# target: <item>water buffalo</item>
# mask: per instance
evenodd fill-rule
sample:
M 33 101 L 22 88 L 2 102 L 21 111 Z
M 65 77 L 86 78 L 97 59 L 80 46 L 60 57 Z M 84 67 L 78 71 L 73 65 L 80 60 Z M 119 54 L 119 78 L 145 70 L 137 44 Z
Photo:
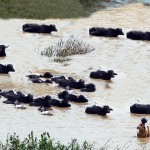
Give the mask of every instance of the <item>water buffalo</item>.
M 85 81 L 81 79 L 78 81 L 77 81 L 71 77 L 68 77 L 68 79 L 64 79 L 59 82 L 59 86 L 65 88 L 67 87 L 75 89 L 80 89 L 84 87 L 84 85 Z
M 0 94 L 0 96 L 2 96 L 6 98 L 10 95 L 11 95 L 15 94 L 14 90 L 2 91 L 1 89 Z
M 71 107 L 71 104 L 68 103 L 68 100 L 64 100 L 60 101 L 56 99 L 51 99 L 50 102 L 51 106 L 64 107 Z
M 26 23 L 28 24 L 24 24 L 22 27 L 22 29 L 24 32 L 37 33 L 52 33 L 50 32 L 55 31 L 56 32 L 57 31 L 56 26 L 52 24 L 48 25 L 43 25 L 45 24 L 40 25 L 33 23 Z
M 137 40 L 148 40 L 149 42 L 150 38 L 150 32 L 146 32 L 136 31 L 130 31 L 126 33 L 126 35 L 128 39 Z
M 51 100 L 51 96 L 47 95 L 48 96 L 40 97 L 33 99 L 33 101 L 28 104 L 31 106 L 38 106 L 49 107 L 53 106 L 50 104 Z
M 61 99 L 65 100 L 79 103 L 88 102 L 88 98 L 87 100 L 83 95 L 79 95 L 69 94 L 68 91 L 64 91 L 59 93 L 58 92 L 58 97 Z
M 2 45 L 0 45 L 0 57 L 5 57 L 6 55 L 5 49 L 9 47 L 8 46 Z
M 119 35 L 124 35 L 124 34 L 121 28 L 115 28 L 117 29 L 112 28 L 108 28 L 98 27 L 93 27 L 89 29 L 89 34 L 94 36 L 98 36 L 111 37 L 117 37 Z
M 49 83 L 54 83 L 52 81 L 47 79 L 46 81 L 45 79 L 45 81 L 39 78 L 29 78 L 32 82 L 33 83 L 44 83 L 48 84 Z
M 39 77 L 44 78 L 52 78 L 53 76 L 50 72 L 46 72 L 44 73 L 42 74 L 44 75 L 39 75 Z
M 96 89 L 95 85 L 92 83 L 88 83 L 90 84 L 85 84 L 83 88 L 81 88 L 81 91 L 84 92 L 94 92 Z
M 131 113 L 142 114 L 150 114 L 150 104 L 138 104 L 136 103 L 131 106 L 130 107 L 130 111 Z
M 107 105 L 106 105 L 102 107 L 94 105 L 95 106 L 89 107 L 88 106 L 85 110 L 86 113 L 91 114 L 105 115 L 108 113 L 110 113 L 110 111 L 114 110 L 112 109 Z
M 0 73 L 3 74 L 8 74 L 10 72 L 15 72 L 15 71 L 12 64 L 8 64 L 6 65 L 0 64 Z
M 51 80 L 52 81 L 53 81 L 58 84 L 63 80 L 66 80 L 65 76 L 54 76 L 56 77 L 52 77 Z
M 100 79 L 107 80 L 112 80 L 110 79 L 116 77 L 114 76 L 118 74 L 116 72 L 115 74 L 113 70 L 109 70 L 106 72 L 107 71 L 98 70 L 94 72 L 91 72 L 90 74 L 90 78 Z
M 29 79 L 42 78 L 52 78 L 53 76 L 51 73 L 47 72 L 43 73 L 42 75 L 32 74 L 25 76 L 28 77 Z
M 19 91 L 15 92 L 12 90 L 8 90 L 10 91 L 4 91 L 0 92 L 0 96 L 1 95 L 6 98 L 7 98 L 7 100 L 2 102 L 9 104 L 14 104 L 15 101 L 19 101 L 17 102 L 21 103 L 19 102 L 24 103 L 29 103 L 33 101 L 33 95 L 31 94 L 25 95 L 21 92 Z

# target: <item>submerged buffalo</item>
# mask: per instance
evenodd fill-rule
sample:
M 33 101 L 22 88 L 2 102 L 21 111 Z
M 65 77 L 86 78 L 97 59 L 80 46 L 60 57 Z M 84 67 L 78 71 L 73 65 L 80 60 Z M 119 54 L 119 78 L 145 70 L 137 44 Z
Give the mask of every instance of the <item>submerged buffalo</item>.
M 150 114 L 150 104 L 138 104 L 136 103 L 131 106 L 130 107 L 130 111 L 131 113 L 142 114 Z
M 93 105 L 95 106 L 89 107 L 87 107 L 85 111 L 86 113 L 91 114 L 105 115 L 108 113 L 110 113 L 110 111 L 114 110 L 107 105 L 103 106 L 104 107 Z
M 8 64 L 6 65 L 0 64 L 0 74 L 8 74 L 10 72 L 15 72 L 15 71 L 12 64 Z
M 121 28 L 115 28 L 117 29 L 111 28 L 97 27 L 93 27 L 89 29 L 89 34 L 94 36 L 98 36 L 111 37 L 117 37 L 119 35 L 124 35 L 124 34 Z
M 90 73 L 90 78 L 99 79 L 108 80 L 112 80 L 110 79 L 116 77 L 114 76 L 118 74 L 116 73 L 112 70 L 105 71 L 101 70 L 98 70 Z
M 58 92 L 58 97 L 61 99 L 68 101 L 70 101 L 79 103 L 83 103 L 88 102 L 88 99 L 86 98 L 82 95 L 69 94 L 69 92 L 68 91 L 64 91 L 59 93 Z
M 136 31 L 129 31 L 129 33 L 128 31 L 126 35 L 128 39 L 137 40 L 148 40 L 149 42 L 150 38 L 150 32 L 146 32 Z
M 94 84 L 92 83 L 88 83 L 90 84 L 85 84 L 83 88 L 82 87 L 80 91 L 85 92 L 95 92 L 96 90 L 96 88 Z
M 45 24 L 40 25 L 36 24 L 32 23 L 34 24 L 28 23 L 30 24 L 25 24 L 22 26 L 22 30 L 25 32 L 36 33 L 52 33 L 50 32 L 55 31 L 56 32 L 57 31 L 56 26 L 52 24 L 48 25 L 43 25 Z
M 0 45 L 0 57 L 5 57 L 6 55 L 5 49 L 9 47 L 8 46 L 2 45 Z

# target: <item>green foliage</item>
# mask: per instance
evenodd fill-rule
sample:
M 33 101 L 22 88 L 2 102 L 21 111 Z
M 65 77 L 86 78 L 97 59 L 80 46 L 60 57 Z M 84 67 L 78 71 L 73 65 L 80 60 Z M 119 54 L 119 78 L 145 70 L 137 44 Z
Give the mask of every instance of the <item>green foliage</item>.
M 85 10 L 86 10 L 86 12 L 90 14 L 91 13 L 99 9 L 105 8 L 104 7 L 101 2 L 105 1 L 109 2 L 106 0 L 80 0 L 81 4 L 83 5 Z
M 74 18 L 83 17 L 87 16 L 86 12 L 85 12 L 83 7 L 79 0 L 0 0 L 0 17 L 3 18 L 21 18 L 38 19 L 57 18 Z
M 50 136 L 47 132 L 42 133 L 40 138 L 39 140 L 35 137 L 34 136 L 32 131 L 28 136 L 27 138 L 26 138 L 22 141 L 20 141 L 19 136 L 17 136 L 15 132 L 14 135 L 12 135 L 8 136 L 6 140 L 6 144 L 2 144 L 4 143 L 0 142 L 0 150 L 93 150 L 94 146 L 94 144 L 89 144 L 85 141 L 81 146 L 79 145 L 76 139 L 73 139 L 66 147 L 65 145 L 60 143 L 60 141 L 56 142 L 55 143 L 53 138 L 52 140 Z
M 87 44 L 82 41 L 77 39 L 73 36 L 70 37 L 70 38 L 66 40 L 67 41 L 61 39 L 55 46 L 51 46 L 47 48 L 45 48 L 42 52 L 41 50 L 41 55 L 45 55 L 49 57 L 54 57 L 56 61 L 57 60 L 59 59 L 57 58 L 55 57 L 59 57 L 59 58 L 60 63 L 62 58 L 64 62 L 64 57 L 65 57 L 78 54 L 85 54 L 89 53 L 95 49 L 91 46 L 92 45 Z

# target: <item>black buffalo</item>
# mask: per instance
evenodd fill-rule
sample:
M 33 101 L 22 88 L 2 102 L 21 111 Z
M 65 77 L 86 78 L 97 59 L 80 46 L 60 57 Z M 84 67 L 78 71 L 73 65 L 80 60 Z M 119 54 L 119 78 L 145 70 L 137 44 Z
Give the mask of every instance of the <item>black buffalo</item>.
M 150 104 L 138 104 L 136 103 L 131 106 L 130 107 L 130 111 L 131 113 L 142 114 L 150 114 Z
M 5 57 L 6 55 L 5 49 L 9 47 L 8 46 L 2 45 L 0 45 L 0 57 Z
M 148 40 L 149 42 L 150 38 L 150 32 L 146 32 L 136 31 L 129 31 L 129 33 L 128 31 L 126 35 L 128 39 L 137 40 Z
M 50 105 L 51 100 L 51 96 L 47 95 L 48 96 L 39 97 L 32 100 L 29 104 L 31 106 L 38 106 L 51 107 L 51 103 Z
M 0 64 L 0 73 L 3 74 L 8 74 L 10 72 L 15 72 L 15 71 L 12 64 L 8 64 L 6 65 Z
M 48 84 L 49 83 L 54 83 L 52 81 L 47 79 L 46 81 L 45 79 L 45 81 L 39 78 L 29 78 L 32 82 L 33 83 L 44 83 Z
M 119 35 L 124 35 L 124 34 L 121 28 L 115 28 L 117 29 L 112 28 L 108 28 L 98 27 L 93 27 L 89 29 L 89 34 L 94 36 L 98 36 L 111 37 L 117 37 Z
M 96 88 L 94 84 L 92 83 L 88 83 L 90 84 L 85 84 L 83 88 L 81 88 L 81 91 L 84 92 L 92 92 L 96 91 Z
M 63 79 L 59 82 L 59 86 L 65 88 L 67 87 L 75 89 L 80 89 L 84 87 L 84 85 L 85 81 L 81 79 L 78 81 L 77 81 L 71 77 L 68 77 L 68 79 Z
M 51 106 L 64 107 L 71 107 L 71 104 L 68 103 L 68 100 L 64 100 L 60 101 L 56 99 L 51 99 L 50 103 L 51 105 Z
M 56 77 L 52 77 L 51 80 L 52 81 L 53 81 L 58 84 L 62 81 L 67 79 L 64 77 L 66 76 L 54 76 Z
M 114 76 L 118 74 L 116 73 L 112 70 L 108 70 L 106 73 L 106 71 L 98 70 L 94 72 L 91 72 L 90 74 L 90 78 L 99 79 L 108 80 L 112 80 L 110 79 L 116 77 Z
M 52 24 L 48 25 L 43 25 L 45 24 L 40 25 L 32 23 L 32 25 L 30 22 L 29 24 L 25 24 L 22 26 L 22 30 L 25 32 L 36 33 L 51 33 L 53 31 L 57 31 L 56 26 Z
M 2 91 L 1 89 L 0 94 L 0 96 L 2 96 L 6 98 L 7 98 L 7 96 L 15 93 L 14 90 Z
M 85 110 L 86 113 L 91 114 L 105 115 L 108 113 L 110 113 L 110 111 L 114 110 L 107 105 L 103 106 L 104 107 L 93 105 L 95 106 L 89 107 L 88 106 Z
M 42 74 L 44 75 L 39 75 L 39 77 L 44 78 L 52 78 L 53 76 L 50 72 L 46 72 L 44 73 Z
M 50 72 L 46 72 L 42 74 L 43 75 L 32 74 L 25 76 L 28 77 L 30 79 L 44 78 L 52 78 L 53 76 Z
M 58 93 L 58 97 L 61 99 L 68 101 L 76 102 L 79 103 L 83 103 L 88 102 L 88 98 L 87 100 L 83 95 L 79 95 L 69 94 L 69 92 L 68 91 L 65 91 Z
M 18 91 L 16 92 L 12 90 L 8 90 L 10 91 L 2 91 L 1 90 L 0 95 L 6 98 L 7 100 L 2 102 L 9 104 L 14 104 L 16 100 L 17 101 L 20 103 L 27 103 L 32 102 L 33 98 L 33 95 L 32 94 L 24 95 L 22 92 Z

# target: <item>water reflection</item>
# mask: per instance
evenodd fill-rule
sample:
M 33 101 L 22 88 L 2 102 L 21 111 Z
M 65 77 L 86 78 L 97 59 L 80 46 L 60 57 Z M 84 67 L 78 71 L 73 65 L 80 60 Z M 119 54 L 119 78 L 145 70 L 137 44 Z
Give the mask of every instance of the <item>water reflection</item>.
M 108 9 L 112 7 L 119 7 L 123 5 L 134 3 L 136 3 L 140 2 L 148 6 L 149 4 L 150 6 L 150 2 L 146 0 L 133 0 L 135 1 L 131 0 L 80 0 L 81 4 L 83 5 L 85 10 L 87 14 L 91 14 L 92 13 L 99 10 Z

